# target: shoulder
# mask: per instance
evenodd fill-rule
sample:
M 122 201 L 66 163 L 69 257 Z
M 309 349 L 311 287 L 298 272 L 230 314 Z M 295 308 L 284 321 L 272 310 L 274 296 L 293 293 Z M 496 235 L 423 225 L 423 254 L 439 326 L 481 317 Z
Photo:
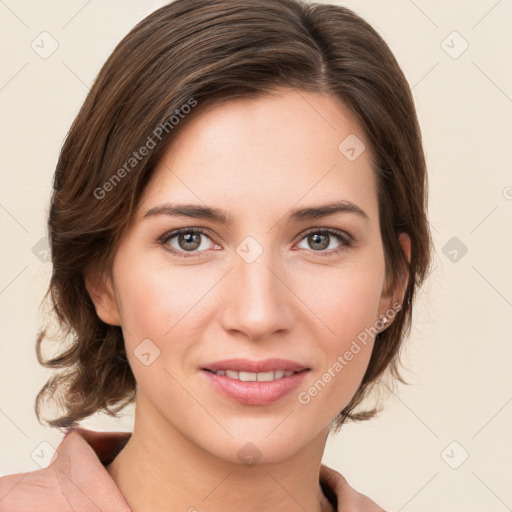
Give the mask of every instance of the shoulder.
M 52 466 L 46 468 L 25 473 L 21 473 L 4 476 L 0 478 L 0 510 L 3 512 L 20 512 L 38 510 L 61 510 L 68 505 L 59 485 L 58 478 Z
M 353 512 L 386 512 L 382 507 L 365 495 L 359 492 L 350 485 L 344 476 L 337 471 L 323 464 L 322 463 L 320 471 L 320 482 L 326 486 L 328 491 L 334 494 L 337 505 L 337 510 L 345 510 Z
M 125 500 L 104 466 L 126 442 L 128 437 L 127 433 L 102 433 L 80 429 L 71 429 L 65 436 L 58 447 L 48 467 L 25 473 L 12 474 L 0 478 L 0 511 L 5 512 L 69 512 L 74 512 L 90 510 L 101 510 L 105 512 L 130 512 Z

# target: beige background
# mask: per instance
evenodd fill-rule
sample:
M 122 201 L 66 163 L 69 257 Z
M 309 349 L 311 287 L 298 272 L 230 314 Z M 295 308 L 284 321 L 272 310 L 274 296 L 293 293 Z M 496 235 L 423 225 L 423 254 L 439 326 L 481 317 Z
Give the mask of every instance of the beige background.
M 413 89 L 424 137 L 430 177 L 430 216 L 436 248 L 435 268 L 415 313 L 415 324 L 404 354 L 405 376 L 412 384 L 387 398 L 385 411 L 372 422 L 348 425 L 327 444 L 324 462 L 342 472 L 351 484 L 389 510 L 425 512 L 435 510 L 500 512 L 512 509 L 512 381 L 510 369 L 512 358 L 512 152 L 512 96 L 511 37 L 512 4 L 510 0 L 437 1 L 417 0 L 357 0 L 342 3 L 367 19 L 391 46 Z M 50 373 L 37 365 L 34 344 L 41 313 L 38 308 L 50 276 L 51 264 L 44 261 L 45 224 L 54 168 L 63 139 L 97 72 L 116 44 L 139 20 L 166 2 L 154 0 L 69 1 L 4 0 L 0 2 L 0 37 L 3 48 L 0 74 L 1 156 L 0 214 L 2 249 L 0 268 L 0 433 L 0 474 L 39 469 L 31 454 L 43 441 L 57 448 L 62 435 L 38 424 L 33 409 L 33 400 Z M 83 423 L 90 428 L 131 430 L 131 416 L 117 422 L 97 417 Z M 47 31 L 58 44 L 58 49 L 44 60 L 30 45 L 46 37 L 45 49 L 52 49 Z M 469 458 L 457 469 L 453 469 L 467 454 Z M 468 248 L 463 256 L 460 243 Z

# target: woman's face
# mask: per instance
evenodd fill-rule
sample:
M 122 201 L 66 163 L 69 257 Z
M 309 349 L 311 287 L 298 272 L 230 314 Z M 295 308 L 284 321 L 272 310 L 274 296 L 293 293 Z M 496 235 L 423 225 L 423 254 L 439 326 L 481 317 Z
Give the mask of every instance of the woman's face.
M 168 427 L 195 445 L 226 461 L 241 462 L 246 450 L 266 462 L 285 459 L 310 443 L 324 442 L 330 421 L 346 406 L 360 384 L 372 352 L 376 322 L 396 301 L 384 294 L 385 274 L 383 247 L 379 227 L 376 179 L 370 165 L 370 147 L 356 123 L 334 97 L 283 89 L 278 96 L 231 101 L 208 110 L 186 124 L 166 151 L 145 191 L 130 228 L 115 256 L 112 273 L 113 281 L 96 298 L 97 312 L 105 322 L 122 325 L 129 362 L 137 382 L 137 413 L 150 424 Z M 240 368 L 223 360 L 242 359 L 257 362 L 275 358 L 288 360 L 257 368 L 243 362 Z M 295 374 L 282 377 L 271 370 L 285 370 L 290 362 L 296 363 Z M 215 376 L 211 366 L 220 362 L 216 369 L 249 371 Z M 336 204 L 343 208 L 320 216 L 322 206 Z

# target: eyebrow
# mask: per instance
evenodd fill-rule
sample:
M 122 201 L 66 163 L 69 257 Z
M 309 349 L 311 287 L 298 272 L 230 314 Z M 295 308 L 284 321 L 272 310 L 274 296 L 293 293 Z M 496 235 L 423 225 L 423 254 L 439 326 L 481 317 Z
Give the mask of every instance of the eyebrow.
M 144 214 L 143 219 L 159 215 L 193 218 L 209 220 L 216 223 L 224 225 L 232 225 L 234 222 L 234 217 L 230 214 L 220 209 L 194 204 L 176 204 L 167 203 L 153 207 Z M 288 214 L 286 222 L 289 223 L 307 220 L 315 220 L 341 213 L 349 213 L 358 215 L 368 223 L 370 219 L 367 213 L 355 204 L 349 201 L 338 201 L 331 203 L 294 209 Z

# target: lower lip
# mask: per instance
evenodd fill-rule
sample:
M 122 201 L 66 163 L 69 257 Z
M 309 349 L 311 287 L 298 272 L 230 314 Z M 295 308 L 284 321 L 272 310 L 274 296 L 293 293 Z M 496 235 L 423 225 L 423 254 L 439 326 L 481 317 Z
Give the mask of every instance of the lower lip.
M 305 370 L 283 378 L 272 381 L 262 382 L 252 381 L 246 382 L 215 374 L 206 370 L 202 370 L 202 372 L 214 388 L 223 395 L 240 403 L 247 405 L 267 405 L 277 401 L 290 393 L 299 386 L 304 379 L 309 370 Z

